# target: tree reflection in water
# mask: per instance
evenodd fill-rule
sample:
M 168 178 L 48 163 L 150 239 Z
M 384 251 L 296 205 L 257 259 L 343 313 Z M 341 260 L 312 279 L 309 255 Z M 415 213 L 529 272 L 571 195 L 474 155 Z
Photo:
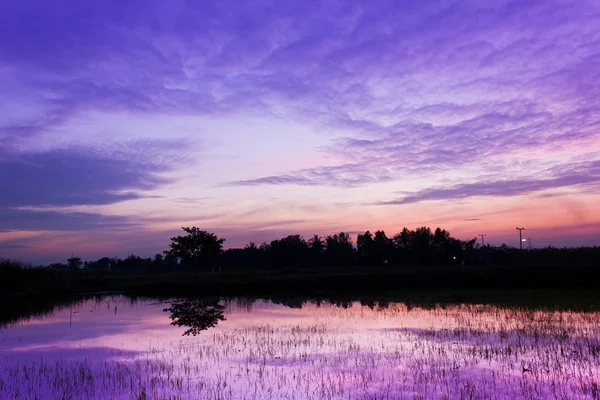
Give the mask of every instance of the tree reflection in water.
M 209 300 L 187 299 L 183 300 L 172 301 L 171 307 L 162 310 L 170 313 L 171 325 L 190 328 L 183 333 L 184 337 L 191 335 L 196 336 L 201 332 L 217 325 L 219 321 L 224 321 L 224 306 L 220 305 L 217 300 Z

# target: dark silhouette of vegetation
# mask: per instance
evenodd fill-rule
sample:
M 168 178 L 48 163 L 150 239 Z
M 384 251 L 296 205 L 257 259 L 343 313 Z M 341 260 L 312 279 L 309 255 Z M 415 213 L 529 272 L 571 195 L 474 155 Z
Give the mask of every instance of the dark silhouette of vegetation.
M 259 245 L 252 242 L 242 248 L 223 249 L 224 239 L 195 227 L 184 229 L 185 235 L 173 237 L 168 250 L 149 259 L 131 255 L 123 259 L 103 257 L 95 261 L 84 261 L 72 256 L 67 262 L 38 267 L 9 260 L 0 260 L 0 296 L 125 291 L 138 294 L 193 295 L 246 295 L 292 293 L 307 295 L 317 293 L 370 293 L 403 288 L 495 288 L 600 287 L 600 247 L 554 248 L 523 250 L 506 246 L 479 246 L 475 239 L 464 241 L 453 237 L 445 229 L 421 227 L 414 230 L 405 228 L 389 238 L 382 230 L 359 234 L 355 245 L 349 234 L 342 232 L 324 237 L 315 234 L 307 240 L 297 234 Z
M 224 306 L 219 304 L 219 299 L 208 300 L 204 299 L 183 299 L 172 302 L 171 307 L 162 310 L 170 313 L 171 325 L 189 328 L 182 334 L 185 336 L 196 336 L 201 332 L 217 325 L 219 321 L 224 321 Z
M 190 228 L 184 227 L 182 228 L 188 235 L 172 237 L 169 250 L 164 251 L 165 255 L 178 258 L 184 264 L 188 264 L 196 267 L 197 269 L 203 266 L 209 266 L 214 267 L 218 259 L 223 250 L 223 244 L 226 239 L 219 238 L 214 234 L 195 227 Z
M 69 268 L 74 269 L 81 268 L 83 265 L 81 258 L 77 257 L 72 257 L 67 260 L 67 264 Z
M 368 231 L 358 235 L 355 247 L 349 234 L 342 232 L 323 238 L 316 234 L 308 240 L 299 235 L 292 235 L 257 246 L 253 242 L 243 249 L 227 249 L 221 258 L 221 264 L 229 267 L 282 268 L 296 267 L 303 268 L 313 268 L 321 266 L 393 265 L 399 266 L 414 265 L 455 264 L 468 260 L 474 263 L 476 240 L 462 241 L 451 237 L 447 231 L 439 228 L 432 232 L 429 228 L 421 227 L 413 231 L 406 229 L 389 239 L 384 231 L 376 231 L 374 235 Z

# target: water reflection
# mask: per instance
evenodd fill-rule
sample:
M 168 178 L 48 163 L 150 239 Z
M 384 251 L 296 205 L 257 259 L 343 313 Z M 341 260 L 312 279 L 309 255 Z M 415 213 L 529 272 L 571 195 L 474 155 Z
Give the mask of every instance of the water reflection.
M 44 398 L 94 399 L 185 398 L 222 399 L 265 398 L 322 399 L 441 398 L 600 398 L 600 313 L 460 303 L 440 303 L 413 298 L 411 302 L 367 297 L 311 300 L 302 298 L 264 300 L 244 299 L 202 299 L 160 300 L 117 296 L 84 299 L 58 306 L 54 312 L 27 319 L 12 312 L 12 325 L 0 332 L 0 399 Z
M 162 311 L 170 313 L 171 325 L 189 328 L 182 334 L 185 336 L 196 336 L 201 332 L 217 325 L 219 321 L 225 321 L 224 313 L 225 307 L 219 303 L 218 299 L 211 300 L 188 299 L 178 300 L 172 302 L 170 306 Z
M 481 292 L 465 291 L 457 293 L 453 292 L 406 292 L 383 296 L 336 296 L 314 297 L 270 297 L 264 300 L 294 309 L 301 309 L 307 305 L 314 304 L 318 307 L 322 305 L 333 305 L 346 309 L 356 302 L 373 309 L 386 309 L 390 303 L 402 303 L 409 307 L 431 309 L 459 304 L 485 304 L 508 308 L 543 310 L 585 311 L 600 311 L 600 292 L 589 291 L 510 291 L 499 292 L 489 291 Z M 74 296 L 62 298 L 23 298 L 13 301 L 0 300 L 0 328 L 26 322 L 32 318 L 42 318 L 65 309 L 76 308 L 85 303 L 103 304 L 112 296 L 94 295 Z M 258 298 L 227 298 L 219 300 L 214 298 L 197 300 L 200 314 L 208 317 L 215 311 L 219 309 L 218 304 L 222 303 L 230 307 L 233 303 L 249 312 Z M 147 302 L 153 303 L 156 301 L 141 297 L 130 297 L 120 296 L 118 301 L 130 304 Z M 203 305 L 210 305 L 215 309 L 206 313 L 202 312 Z M 116 315 L 118 305 L 114 302 L 105 306 L 111 307 Z M 184 306 L 174 308 L 184 310 Z M 207 328 L 214 327 L 216 325 L 207 325 Z

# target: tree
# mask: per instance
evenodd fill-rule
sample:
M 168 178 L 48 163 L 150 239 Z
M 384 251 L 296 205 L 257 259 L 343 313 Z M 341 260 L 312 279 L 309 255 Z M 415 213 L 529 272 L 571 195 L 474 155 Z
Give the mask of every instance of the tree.
M 129 270 L 142 270 L 144 266 L 144 260 L 140 257 L 132 254 L 120 262 L 119 267 L 120 269 Z
M 393 252 L 393 243 L 392 239 L 388 238 L 383 230 L 377 230 L 373 238 L 373 252 L 372 256 L 376 262 L 380 264 L 392 258 Z
M 251 242 L 244 247 L 244 251 L 245 250 L 250 253 L 251 253 L 258 250 L 258 245 L 257 247 L 256 243 L 251 241 Z
M 90 269 L 99 270 L 108 270 L 111 262 L 111 259 L 107 257 L 103 257 L 96 261 L 91 262 L 87 263 L 86 268 Z
M 354 260 L 354 249 L 350 235 L 344 232 L 332 235 L 328 235 L 325 240 L 326 244 L 326 249 L 325 253 L 327 259 L 330 264 L 342 265 L 352 263 Z
M 416 229 L 414 232 L 411 248 L 412 251 L 420 263 L 429 263 L 432 257 L 431 251 L 431 247 L 433 240 L 433 235 L 430 228 L 424 226 Z
M 69 268 L 76 269 L 80 269 L 83 264 L 81 258 L 77 257 L 72 257 L 67 260 L 68 266 Z
M 325 241 L 317 234 L 315 234 L 308 242 L 309 247 L 313 253 L 319 255 L 324 251 L 325 247 Z
M 373 235 L 369 232 L 371 231 L 367 231 L 363 234 L 359 234 L 357 237 L 357 247 L 359 255 L 363 260 L 371 261 L 373 253 Z
M 272 241 L 270 245 L 270 252 L 274 262 L 279 266 L 296 266 L 303 265 L 308 252 L 308 245 L 301 235 L 290 235 L 286 237 L 278 240 Z
M 322 256 L 325 250 L 325 241 L 316 233 L 310 240 L 309 238 L 308 244 L 310 255 L 311 261 L 313 264 L 313 266 L 318 266 L 321 262 Z
M 214 266 L 219 256 L 222 252 L 225 239 L 219 238 L 214 234 L 200 229 L 196 227 L 184 227 L 182 228 L 188 235 L 172 237 L 169 250 L 163 252 L 168 256 L 174 256 L 180 259 L 186 264 L 194 266 L 198 272 L 199 266 L 206 265 Z
M 449 242 L 451 237 L 449 232 L 444 229 L 442 229 L 438 227 L 435 231 L 432 238 L 434 247 L 439 248 L 444 248 L 448 242 Z
M 242 261 L 237 264 L 244 264 L 249 265 L 255 268 L 259 266 L 261 261 L 261 256 L 265 253 L 257 245 L 254 241 L 249 243 L 243 249 L 240 255 Z
M 408 229 L 408 228 L 404 227 L 402 231 L 394 236 L 393 240 L 397 248 L 403 249 L 407 251 L 411 249 L 412 244 L 415 232 Z
M 181 300 L 172 302 L 171 307 L 162 310 L 170 313 L 171 325 L 188 328 L 183 334 L 185 337 L 191 335 L 196 336 L 201 332 L 217 325 L 219 321 L 225 321 L 224 312 L 225 307 L 217 302 L 218 300 L 211 301 L 209 300 L 193 300 Z

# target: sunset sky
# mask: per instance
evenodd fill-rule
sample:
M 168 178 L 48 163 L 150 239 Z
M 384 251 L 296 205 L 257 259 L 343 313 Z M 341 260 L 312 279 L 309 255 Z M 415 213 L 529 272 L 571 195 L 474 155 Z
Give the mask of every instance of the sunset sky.
M 406 1 L 245 1 L 139 0 L 67 1 L 0 0 L 0 256 L 38 262 L 65 261 L 72 253 L 85 259 L 136 254 L 147 257 L 168 248 L 169 238 L 184 226 L 197 226 L 227 238 L 226 248 L 265 241 L 296 233 L 306 235 L 384 229 L 390 236 L 405 227 L 441 226 L 463 240 L 486 232 L 489 243 L 518 246 L 517 226 L 524 226 L 534 245 L 600 245 L 600 4 L 597 0 L 499 1 L 480 0 Z

